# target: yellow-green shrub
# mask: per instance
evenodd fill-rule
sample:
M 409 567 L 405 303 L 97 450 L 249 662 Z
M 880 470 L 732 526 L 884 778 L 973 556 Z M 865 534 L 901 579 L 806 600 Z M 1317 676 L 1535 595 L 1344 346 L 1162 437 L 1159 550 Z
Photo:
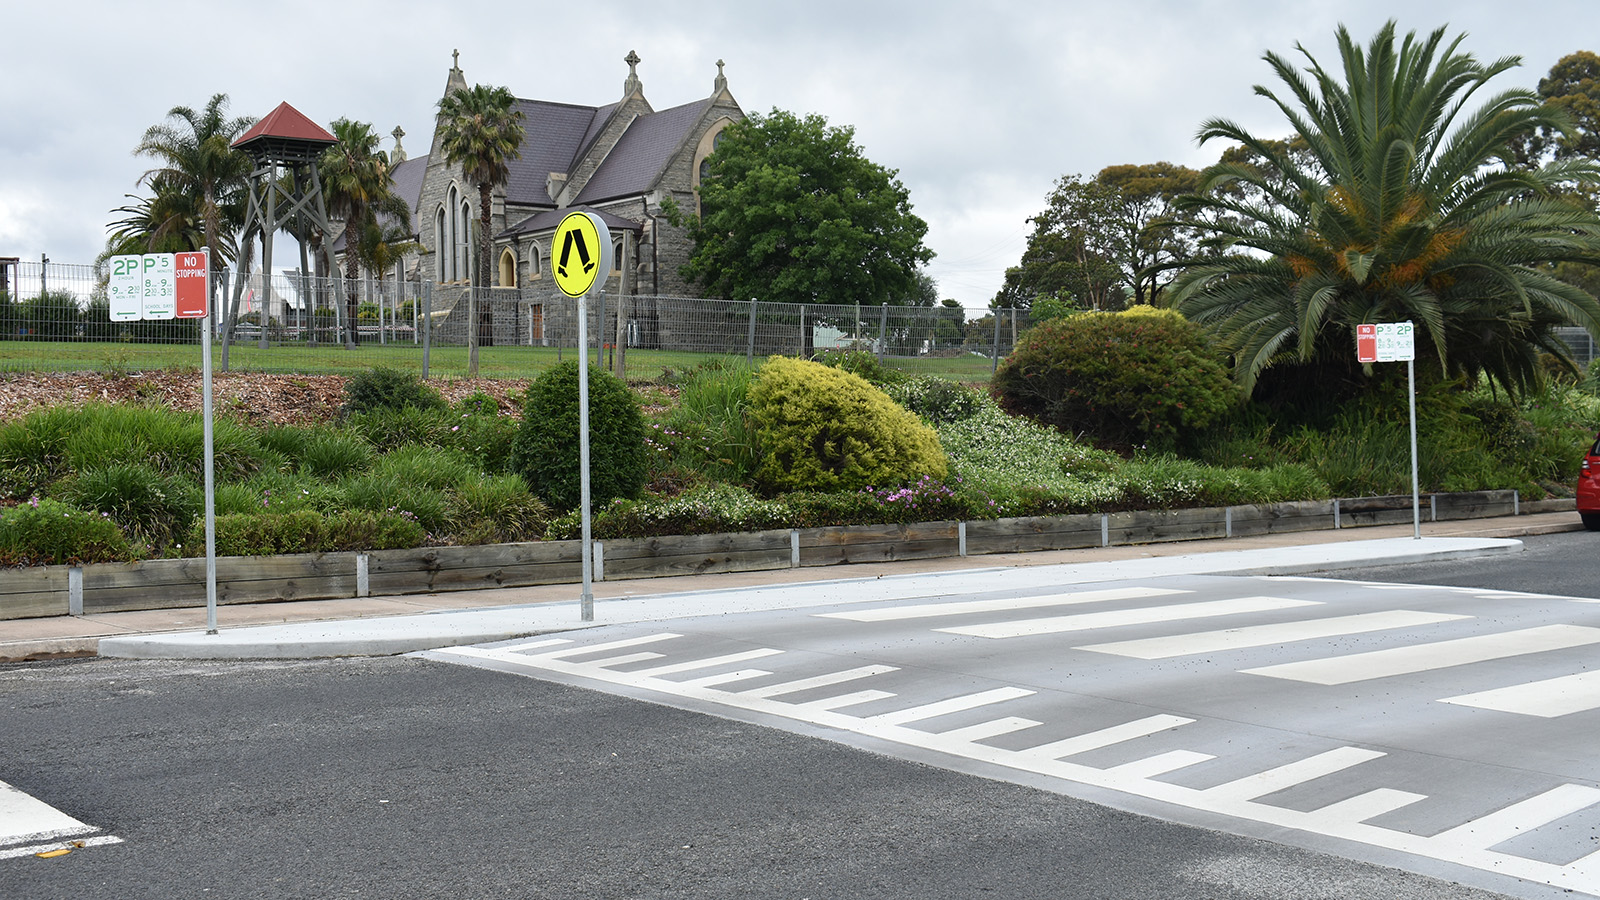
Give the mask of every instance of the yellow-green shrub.
M 763 457 L 756 473 L 757 484 L 768 492 L 853 490 L 866 487 L 898 485 L 925 477 L 941 479 L 947 475 L 947 463 L 935 432 L 877 388 L 856 375 L 809 361 L 775 357 L 762 366 L 749 392 L 749 405 Z

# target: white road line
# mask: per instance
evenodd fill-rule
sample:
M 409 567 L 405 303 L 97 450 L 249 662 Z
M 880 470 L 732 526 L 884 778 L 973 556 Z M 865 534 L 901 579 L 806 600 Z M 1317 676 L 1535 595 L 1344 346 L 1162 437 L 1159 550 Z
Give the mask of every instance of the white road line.
M 589 645 L 581 645 L 554 652 L 531 655 L 528 659 L 545 660 L 564 659 L 579 655 L 633 647 L 677 638 L 682 636 L 674 633 L 659 633 L 649 635 Z M 514 652 L 517 648 L 489 648 L 495 652 Z
M 1555 718 L 1600 707 L 1600 669 L 1565 676 L 1446 698 L 1440 702 L 1511 713 L 1546 718 Z
M 1162 596 L 1192 592 L 1184 590 L 1134 587 L 1033 596 L 884 607 L 873 609 L 815 614 L 819 617 L 842 619 L 859 622 L 876 622 L 1042 608 L 1115 600 Z
M 572 643 L 572 639 L 560 638 L 550 638 L 517 644 L 500 646 L 491 649 L 501 652 L 523 652 L 529 650 Z
M 1213 755 L 1185 750 L 1176 750 L 1127 763 L 1104 770 L 1106 774 L 1121 777 L 1148 779 L 1193 765 L 1215 759 Z
M 1172 729 L 1196 721 L 1190 718 L 1162 714 L 1148 717 L 1019 751 L 1023 755 L 1039 759 L 1058 760 L 1080 753 Z
M 1315 810 L 1312 815 L 1327 819 L 1332 823 L 1347 824 L 1359 823 L 1426 799 L 1426 795 L 1388 788 L 1378 788 Z
M 96 836 L 18 847 L 9 847 L 0 849 L 0 860 L 60 850 L 70 850 L 123 843 L 123 839 L 109 835 Z
M 867 721 L 882 724 L 902 725 L 1032 695 L 1036 691 L 1013 687 L 1002 687 L 869 717 Z
M 1385 756 L 1383 752 L 1353 747 L 1340 747 L 1294 762 L 1207 789 L 1205 793 L 1212 796 L 1234 800 L 1251 800 Z
M 1005 717 L 939 733 L 941 737 L 953 740 L 975 742 L 1041 725 L 1039 721 L 1018 717 Z
M 1550 625 L 1508 632 L 1325 658 L 1240 670 L 1245 673 L 1325 685 L 1336 685 L 1445 668 L 1548 651 L 1600 643 L 1600 628 L 1564 625 Z
M 613 667 L 664 658 L 664 654 L 650 651 L 639 652 L 594 660 L 587 660 L 582 664 L 598 667 Z
M 935 629 L 941 632 L 989 638 L 1005 638 L 1040 635 L 1142 624 L 1176 621 L 1321 605 L 1317 602 L 1274 597 L 1258 596 L 1192 603 L 1099 612 L 1057 617 Z
M 0 844 L 38 843 L 100 830 L 72 817 L 4 782 L 0 782 Z
M 1600 802 L 1600 789 L 1572 784 L 1565 784 L 1445 831 L 1435 836 L 1435 840 L 1473 849 L 1485 850 L 1525 832 L 1554 821 Z
M 1419 626 L 1470 618 L 1464 615 L 1407 611 L 1401 610 L 1244 627 L 1231 629 L 1081 646 L 1077 649 L 1150 660 L 1282 644 L 1293 642 Z
M 697 670 L 721 665 L 748 661 L 780 654 L 785 651 L 776 649 L 764 648 L 690 661 L 677 663 L 635 671 L 631 674 L 646 676 L 659 676 Z
M 744 680 L 771 675 L 771 671 L 756 669 L 745 669 L 732 672 L 705 676 L 700 678 L 685 680 L 677 683 L 683 686 L 701 688 L 718 686 Z
M 790 705 L 794 710 L 810 712 L 826 712 L 864 703 L 896 696 L 894 693 L 877 690 L 864 690 L 862 691 Z
M 791 693 L 838 684 L 874 675 L 897 671 L 898 667 L 882 665 L 870 665 L 847 670 L 775 684 L 740 692 L 741 696 L 751 698 L 769 698 Z

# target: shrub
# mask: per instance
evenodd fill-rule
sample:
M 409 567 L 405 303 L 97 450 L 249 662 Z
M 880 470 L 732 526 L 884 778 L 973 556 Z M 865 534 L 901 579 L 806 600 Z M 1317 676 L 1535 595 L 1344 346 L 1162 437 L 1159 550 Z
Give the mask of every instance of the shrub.
M 254 513 L 217 515 L 215 525 L 216 555 L 245 556 L 363 550 L 402 549 L 421 546 L 427 538 L 420 524 L 402 514 L 349 511 L 326 514 L 307 509 L 279 513 Z M 192 527 L 186 540 L 193 547 L 204 547 L 204 525 L 202 521 Z
M 344 411 L 351 414 L 369 412 L 380 409 L 398 410 L 407 408 L 426 409 L 446 409 L 447 404 L 437 390 L 426 384 L 414 373 L 381 367 L 377 367 L 350 377 L 345 386 L 346 401 Z
M 960 421 L 974 415 L 982 405 L 983 395 L 974 389 L 940 378 L 924 376 L 886 387 L 885 392 L 899 404 L 935 425 Z
M 23 566 L 123 561 L 132 559 L 134 554 L 124 534 L 107 516 L 82 510 L 55 500 L 34 498 L 0 514 L 0 565 Z
M 814 360 L 823 365 L 853 374 L 879 387 L 903 383 L 911 377 L 904 372 L 884 366 L 874 353 L 862 350 L 825 350 L 815 354 Z
M 653 439 L 662 443 L 672 461 L 718 480 L 737 483 L 748 482 L 761 461 L 755 428 L 749 414 L 748 390 L 755 380 L 756 369 L 739 360 L 719 361 L 695 367 L 682 378 L 679 398 L 662 425 L 655 425 Z
M 593 533 L 596 538 L 642 537 L 758 531 L 788 527 L 788 510 L 783 502 L 760 499 L 744 488 L 726 484 L 712 484 L 694 488 L 671 498 L 648 497 L 636 500 L 617 499 L 598 513 L 593 521 Z
M 993 378 L 993 387 L 1009 407 L 1070 434 L 1086 436 L 1105 447 L 1151 446 L 1173 447 L 1181 430 L 1206 427 L 1236 404 L 1239 395 L 1222 363 L 1211 354 L 1201 329 L 1172 312 L 1148 311 L 1137 313 L 1086 313 L 1045 322 L 1027 331 Z
M 365 471 L 371 466 L 374 456 L 373 448 L 357 434 L 329 429 L 317 429 L 308 434 L 297 456 L 292 457 L 297 471 L 318 478 L 335 478 Z
M 549 525 L 550 511 L 548 506 L 530 493 L 520 476 L 513 474 L 463 482 L 451 493 L 447 506 L 447 516 L 452 537 L 458 545 L 529 541 L 538 539 Z
M 41 485 L 72 471 L 80 471 L 122 461 L 135 460 L 163 474 L 202 478 L 204 465 L 203 423 L 200 414 L 176 412 L 163 408 L 128 405 L 91 404 L 80 408 L 60 407 L 39 411 L 0 429 L 0 466 L 36 480 Z M 242 477 L 260 469 L 268 455 L 250 429 L 224 418 L 214 422 L 213 439 L 217 476 L 222 479 Z
M 59 497 L 73 506 L 88 511 L 104 513 L 126 533 L 158 550 L 164 548 L 185 531 L 203 510 L 203 493 L 195 483 L 181 478 L 163 475 L 144 465 L 135 463 L 116 463 L 88 470 L 65 480 L 56 488 Z
M 475 391 L 455 402 L 452 407 L 457 413 L 476 416 L 498 416 L 501 412 L 499 402 L 494 396 L 482 391 Z
M 942 478 L 948 473 L 945 457 L 934 431 L 866 381 L 847 372 L 806 361 L 776 356 L 763 365 L 749 392 L 749 402 L 763 456 L 755 477 L 757 484 L 772 493 L 803 490 L 833 491 L 897 485 L 923 477 Z
M 339 490 L 349 508 L 368 512 L 402 514 L 415 520 L 430 534 L 444 534 L 449 526 L 448 502 L 445 491 L 420 485 L 394 473 L 375 471 L 345 479 L 339 483 Z
M 524 416 L 512 448 L 511 465 L 534 493 L 559 509 L 572 509 L 580 504 L 578 379 L 579 369 L 577 362 L 567 362 L 545 371 L 530 385 Z M 622 381 L 605 371 L 589 369 L 590 470 L 591 504 L 596 509 L 615 498 L 637 497 L 646 478 L 645 427 L 637 399 Z
M 924 477 L 917 482 L 903 487 L 869 489 L 850 492 L 802 492 L 785 495 L 782 499 L 790 512 L 790 518 L 796 527 L 809 527 L 977 519 L 994 517 L 994 502 L 981 490 L 968 489 L 958 481 L 952 483 Z

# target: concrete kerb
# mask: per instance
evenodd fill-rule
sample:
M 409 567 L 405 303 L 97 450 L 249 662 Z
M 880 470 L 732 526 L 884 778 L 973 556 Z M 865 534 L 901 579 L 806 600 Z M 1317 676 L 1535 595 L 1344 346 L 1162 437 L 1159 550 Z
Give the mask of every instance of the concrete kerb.
M 947 595 L 994 589 L 997 567 L 867 578 L 850 578 L 723 590 L 655 594 L 596 601 L 594 622 L 580 622 L 576 600 L 376 618 L 230 628 L 214 635 L 193 631 L 103 637 L 97 646 L 101 656 L 153 659 L 296 659 L 400 654 L 466 644 L 487 643 L 593 626 Z M 1004 569 L 1007 589 L 1041 588 L 1121 579 L 1206 574 L 1288 575 L 1374 565 L 1453 559 L 1518 552 L 1524 547 L 1518 540 L 1482 538 L 1388 538 L 1384 539 L 1159 557 Z

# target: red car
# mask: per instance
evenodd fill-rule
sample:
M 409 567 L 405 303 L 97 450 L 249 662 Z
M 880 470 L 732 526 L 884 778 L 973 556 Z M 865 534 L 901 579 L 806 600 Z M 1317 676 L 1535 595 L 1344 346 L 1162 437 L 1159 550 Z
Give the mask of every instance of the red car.
M 1600 531 L 1600 436 L 1595 442 L 1581 464 L 1581 469 L 1577 484 L 1576 505 L 1586 530 Z

